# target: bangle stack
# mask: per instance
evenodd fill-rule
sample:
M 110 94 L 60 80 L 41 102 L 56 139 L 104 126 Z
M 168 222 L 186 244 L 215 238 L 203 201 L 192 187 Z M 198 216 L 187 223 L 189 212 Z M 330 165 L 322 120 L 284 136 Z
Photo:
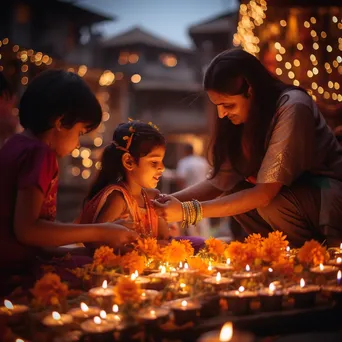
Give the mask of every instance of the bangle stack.
M 195 225 L 200 221 L 202 220 L 203 216 L 203 212 L 201 203 L 197 200 L 191 200 L 193 201 L 181 202 L 183 214 L 183 220 L 181 226 L 184 229 L 188 228 L 191 225 Z

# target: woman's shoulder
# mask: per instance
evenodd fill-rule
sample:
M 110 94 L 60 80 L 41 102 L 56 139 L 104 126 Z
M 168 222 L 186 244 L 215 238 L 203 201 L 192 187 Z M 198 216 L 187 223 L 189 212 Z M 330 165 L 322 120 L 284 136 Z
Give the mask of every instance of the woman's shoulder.
M 280 109 L 284 107 L 293 106 L 291 105 L 301 104 L 306 106 L 310 108 L 312 108 L 313 99 L 303 90 L 297 89 L 290 89 L 285 91 L 281 94 L 281 95 L 278 101 L 278 108 Z

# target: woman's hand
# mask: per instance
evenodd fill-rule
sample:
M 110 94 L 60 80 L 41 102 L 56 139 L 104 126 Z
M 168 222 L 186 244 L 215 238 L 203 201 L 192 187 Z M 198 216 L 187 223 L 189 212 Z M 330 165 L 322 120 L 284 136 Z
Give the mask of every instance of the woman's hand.
M 183 217 L 183 213 L 182 206 L 180 201 L 174 197 L 170 195 L 165 195 L 161 198 L 163 203 L 160 203 L 160 199 L 151 201 L 158 215 L 158 216 L 162 217 L 168 222 L 177 222 L 182 221 Z
M 139 236 L 136 232 L 128 227 L 134 227 L 133 223 L 128 221 L 124 221 L 119 224 L 115 220 L 115 223 L 106 223 L 106 230 L 104 238 L 104 241 L 112 247 L 122 247 L 127 244 L 128 244 L 137 240 Z

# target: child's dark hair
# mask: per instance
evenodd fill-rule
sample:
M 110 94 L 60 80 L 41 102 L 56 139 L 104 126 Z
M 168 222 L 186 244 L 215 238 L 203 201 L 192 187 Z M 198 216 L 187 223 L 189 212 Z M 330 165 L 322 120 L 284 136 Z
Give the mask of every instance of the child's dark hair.
M 71 128 L 77 123 L 81 122 L 86 124 L 88 131 L 95 129 L 100 123 L 102 119 L 102 112 L 100 104 L 91 90 L 82 78 L 76 74 L 62 70 L 47 70 L 42 72 L 36 77 L 32 81 L 28 86 L 20 101 L 19 108 L 19 116 L 21 125 L 26 129 L 30 129 L 35 134 L 40 134 L 52 128 L 55 121 L 60 117 L 62 117 L 61 123 L 64 128 Z
M 112 143 L 105 147 L 102 157 L 101 164 L 101 168 L 96 179 L 91 188 L 87 198 L 89 200 L 105 187 L 110 184 L 116 184 L 125 179 L 126 172 L 124 167 L 122 164 L 122 157 L 126 149 L 134 159 L 136 163 L 139 163 L 139 159 L 150 153 L 152 149 L 158 146 L 165 146 L 166 142 L 164 137 L 157 128 L 152 125 L 138 121 L 132 121 L 127 123 L 123 123 L 118 126 L 114 132 Z M 133 135 L 131 141 L 128 139 Z

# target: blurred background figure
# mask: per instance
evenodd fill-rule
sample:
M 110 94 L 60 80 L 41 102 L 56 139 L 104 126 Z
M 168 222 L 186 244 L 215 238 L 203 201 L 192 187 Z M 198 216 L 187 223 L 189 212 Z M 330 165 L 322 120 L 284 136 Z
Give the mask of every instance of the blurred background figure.
M 14 106 L 15 98 L 14 94 L 8 81 L 0 71 L 0 149 L 7 139 L 16 132 L 18 125 L 18 119 L 12 114 L 12 110 Z
M 190 144 L 186 144 L 184 150 L 184 157 L 179 160 L 177 166 L 176 175 L 178 190 L 181 190 L 205 180 L 207 175 L 209 171 L 209 166 L 207 161 L 204 157 L 194 154 L 194 147 Z M 200 236 L 207 239 L 210 235 L 210 224 L 209 219 L 203 219 L 196 227 L 194 226 L 189 227 L 188 235 Z

